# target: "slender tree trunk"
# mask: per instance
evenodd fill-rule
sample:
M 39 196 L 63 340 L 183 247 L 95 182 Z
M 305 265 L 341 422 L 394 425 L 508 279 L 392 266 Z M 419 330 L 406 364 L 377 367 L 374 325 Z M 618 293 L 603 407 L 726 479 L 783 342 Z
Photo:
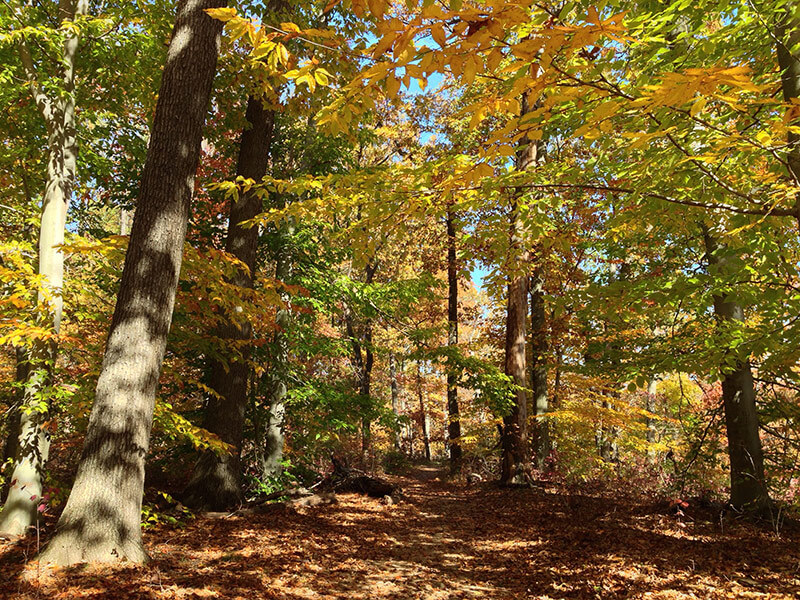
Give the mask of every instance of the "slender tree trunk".
M 749 359 L 739 357 L 732 368 L 723 366 L 722 390 L 731 470 L 731 505 L 737 509 L 758 512 L 768 512 L 771 504 L 766 485 L 757 411 L 755 388 Z M 720 295 L 714 296 L 714 308 L 717 319 L 722 324 L 730 324 L 744 321 L 744 310 L 734 296 L 730 294 L 725 296 Z M 704 227 L 704 239 L 709 265 L 723 276 L 728 270 L 728 259 L 721 253 L 724 249 L 718 243 L 709 229 Z
M 396 361 L 394 353 L 389 353 L 389 370 L 390 382 L 391 402 L 392 410 L 396 420 L 399 421 L 401 415 L 399 395 L 399 388 L 397 378 L 397 372 Z M 393 433 L 393 445 L 396 452 L 402 451 L 401 436 L 399 429 L 395 429 Z
M 364 405 L 365 410 L 369 408 L 371 389 L 371 374 L 374 361 L 374 354 L 372 344 L 372 324 L 371 319 L 366 319 L 362 326 L 357 328 L 354 317 L 351 310 L 347 309 L 345 313 L 345 322 L 347 334 L 350 339 L 353 352 L 353 363 L 356 373 L 356 387 Z M 371 424 L 369 416 L 363 416 L 361 424 L 361 442 L 362 460 L 366 462 L 371 446 Z M 378 268 L 378 261 L 370 260 L 366 266 L 364 283 L 368 285 L 372 283 Z
M 655 414 L 657 398 L 658 377 L 654 375 L 650 379 L 648 384 L 645 407 L 648 413 L 646 423 L 647 429 L 646 438 L 648 443 L 653 445 L 657 440 L 657 436 L 656 421 L 650 415 Z M 647 454 L 651 454 L 650 449 Z
M 533 454 L 536 467 L 541 470 L 545 468 L 547 459 L 551 451 L 550 435 L 548 422 L 542 418 L 548 412 L 547 355 L 549 348 L 547 337 L 547 329 L 543 280 L 540 269 L 535 269 L 530 281 L 530 308 L 531 346 L 530 387 L 533 393 L 533 400 L 532 404 L 535 418 L 532 429 L 532 440 Z
M 38 85 L 32 58 L 24 41 L 20 47 L 20 56 L 33 90 L 34 97 L 48 130 L 47 184 L 43 195 L 38 254 L 38 271 L 50 296 L 50 310 L 45 318 L 53 333 L 59 334 L 63 305 L 61 290 L 63 285 L 64 257 L 60 247 L 64 241 L 67 212 L 75 179 L 77 154 L 75 120 L 75 62 L 79 41 L 77 32 L 64 40 L 61 59 L 63 93 L 50 96 Z M 41 398 L 47 398 L 57 354 L 57 343 L 53 341 L 36 341 L 28 353 L 27 379 L 19 414 L 19 424 L 15 466 L 8 495 L 0 516 L 0 532 L 20 536 L 36 521 L 43 490 L 44 466 L 48 456 L 50 436 L 44 427 L 49 418 L 49 401 L 42 407 Z M 60 0 L 58 11 L 61 22 L 72 21 L 88 12 L 89 0 Z M 41 292 L 38 298 L 39 305 L 45 305 L 48 301 Z
M 451 204 L 448 208 L 446 220 L 448 252 L 448 346 L 451 351 L 456 351 L 458 347 L 458 269 L 456 258 L 457 235 L 455 221 L 455 215 Z M 455 370 L 455 365 L 450 364 L 447 373 L 447 405 L 448 423 L 447 430 L 449 445 L 450 473 L 455 474 L 460 473 L 462 460 L 461 433 L 460 413 L 458 398 L 458 374 Z
M 261 463 L 261 473 L 263 478 L 276 477 L 282 472 L 282 465 L 285 436 L 285 399 L 288 392 L 289 351 L 287 334 L 291 316 L 288 308 L 282 308 L 276 313 L 275 354 L 273 358 L 274 371 L 271 375 L 272 381 L 270 403 L 264 441 L 264 454 Z M 293 227 L 290 223 L 282 233 L 276 265 L 276 278 L 279 282 L 287 283 L 291 274 L 291 262 L 285 238 L 293 233 Z M 283 295 L 283 301 L 288 302 L 288 295 Z
M 426 460 L 430 461 L 432 457 L 431 452 L 428 413 L 425 405 L 421 369 L 421 363 L 418 359 L 417 364 L 417 385 L 418 397 L 421 414 L 421 424 L 422 436 L 424 447 L 424 455 Z
M 219 48 L 222 23 L 209 17 L 204 10 L 226 6 L 225 0 L 181 0 L 177 7 L 176 21 L 167 55 L 133 226 L 104 358 L 76 479 L 55 534 L 41 556 L 43 562 L 66 565 L 82 562 L 146 561 L 147 557 L 141 541 L 141 512 L 145 458 L 149 445 L 156 389 L 171 321 L 204 124 Z
M 184 501 L 188 506 L 210 510 L 224 510 L 237 506 L 241 501 L 241 468 L 240 459 L 245 414 L 248 400 L 248 385 L 251 370 L 249 364 L 251 347 L 240 345 L 252 337 L 252 326 L 248 323 L 240 323 L 230 320 L 221 326 L 218 338 L 238 344 L 238 349 L 222 348 L 227 355 L 225 360 L 213 359 L 210 364 L 210 386 L 217 395 L 208 399 L 203 427 L 232 447 L 231 453 L 220 454 L 207 450 L 201 454 L 184 494 Z M 233 277 L 232 284 L 249 290 L 253 287 L 258 245 L 258 227 L 242 227 L 243 222 L 252 219 L 262 211 L 262 201 L 253 189 L 241 194 L 238 200 L 231 205 L 226 250 L 247 265 L 247 271 L 240 271 Z M 246 113 L 247 125 L 241 136 L 236 175 L 260 183 L 266 173 L 274 120 L 274 111 L 264 108 L 260 99 L 249 97 Z

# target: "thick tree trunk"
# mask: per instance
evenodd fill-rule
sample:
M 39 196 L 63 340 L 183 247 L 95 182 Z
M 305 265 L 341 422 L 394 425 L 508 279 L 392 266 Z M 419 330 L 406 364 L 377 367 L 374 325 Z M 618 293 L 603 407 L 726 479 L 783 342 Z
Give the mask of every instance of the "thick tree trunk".
M 452 205 L 448 207 L 446 220 L 448 252 L 448 345 L 452 352 L 458 348 L 458 269 L 456 259 L 456 253 L 457 237 L 454 212 Z M 453 365 L 448 365 L 447 378 L 447 405 L 448 423 L 447 430 L 449 445 L 450 473 L 455 474 L 461 471 L 462 456 L 460 412 L 458 398 L 458 375 Z
M 723 367 L 722 391 L 731 468 L 731 505 L 737 509 L 758 512 L 768 512 L 771 504 L 766 486 L 761 442 L 755 396 L 755 388 L 749 360 L 740 358 L 732 368 Z M 714 296 L 714 309 L 719 323 L 744 322 L 744 309 L 732 295 Z M 721 247 L 708 229 L 704 227 L 704 238 L 708 262 L 723 276 L 727 270 L 727 259 L 720 255 Z
M 530 281 L 530 321 L 531 333 L 530 388 L 533 393 L 533 400 L 532 405 L 535 418 L 532 429 L 532 441 L 533 455 L 536 467 L 541 470 L 545 468 L 547 459 L 551 451 L 550 435 L 548 422 L 542 418 L 548 412 L 547 355 L 549 348 L 547 337 L 547 329 L 543 280 L 540 270 L 535 270 Z
M 220 454 L 207 450 L 201 454 L 184 494 L 184 501 L 188 506 L 215 511 L 221 511 L 237 506 L 241 500 L 241 468 L 240 459 L 245 414 L 248 400 L 248 384 L 250 377 L 250 347 L 240 345 L 237 351 L 229 351 L 226 360 L 212 359 L 210 366 L 210 387 L 219 395 L 209 397 L 203 426 L 233 448 L 229 454 Z M 262 211 L 262 201 L 253 189 L 241 194 L 237 202 L 233 203 L 230 212 L 226 250 L 245 264 L 248 270 L 238 272 L 231 283 L 243 288 L 252 288 L 255 270 L 258 245 L 258 227 L 242 227 L 245 221 L 252 219 Z M 247 126 L 241 136 L 236 175 L 260 182 L 266 173 L 274 120 L 274 111 L 265 109 L 258 98 L 249 97 L 246 112 Z M 249 323 L 237 323 L 231 320 L 221 326 L 218 336 L 222 339 L 241 344 L 251 338 L 252 329 Z
M 775 32 L 777 58 L 780 70 L 783 95 L 785 101 L 789 102 L 800 97 L 800 57 L 795 53 L 800 45 L 800 16 L 797 12 L 796 2 L 790 1 L 784 6 L 782 15 Z M 789 145 L 787 160 L 791 176 L 794 180 L 796 185 L 800 185 L 800 135 L 789 131 L 787 141 Z M 796 106 L 791 109 L 794 113 L 791 124 L 797 125 L 800 120 L 800 113 Z M 796 200 L 795 208 L 800 208 L 800 196 Z M 800 221 L 800 211 L 798 211 L 798 221 Z
M 530 464 L 528 442 L 528 416 L 526 388 L 527 381 L 526 366 L 526 325 L 528 278 L 520 273 L 517 265 L 509 265 L 511 270 L 507 291 L 506 329 L 504 371 L 517 388 L 514 393 L 511 411 L 504 419 L 501 441 L 502 456 L 500 483 L 504 484 L 523 483 L 529 480 Z M 517 198 L 512 201 L 509 216 L 509 256 L 516 260 L 526 261 L 522 246 L 518 217 Z M 534 167 L 538 159 L 538 144 L 524 135 L 520 140 L 516 156 L 515 166 L 518 171 L 524 171 Z M 521 117 L 529 112 L 528 98 L 523 96 L 521 104 Z
M 61 59 L 63 93 L 50 96 L 38 85 L 33 61 L 24 42 L 20 47 L 20 55 L 31 84 L 35 100 L 47 127 L 48 143 L 47 184 L 43 195 L 38 254 L 38 272 L 51 297 L 47 324 L 57 335 L 60 330 L 63 303 L 61 295 L 64 270 L 64 258 L 60 247 L 64 241 L 67 212 L 75 178 L 77 157 L 74 92 L 75 84 L 75 63 L 79 40 L 76 32 L 64 40 Z M 41 400 L 47 398 L 57 354 L 57 343 L 37 341 L 29 351 L 23 398 L 18 414 L 19 424 L 15 463 L 8 495 L 0 516 L 0 532 L 20 536 L 36 521 L 43 491 L 42 484 L 50 437 L 44 427 L 49 417 L 48 402 L 43 410 Z M 59 19 L 63 22 L 72 21 L 77 17 L 87 14 L 89 6 L 88 0 L 61 0 L 59 4 Z M 48 301 L 41 292 L 38 298 L 39 305 Z
M 526 380 L 525 329 L 525 321 L 527 301 L 527 277 L 517 276 L 508 285 L 507 313 L 506 320 L 505 373 L 517 387 L 515 391 L 511 411 L 503 420 L 501 480 L 501 484 L 525 483 L 528 479 L 530 467 L 528 453 Z
M 424 446 L 424 455 L 426 460 L 430 461 L 432 457 L 430 444 L 429 421 L 428 412 L 425 403 L 424 398 L 422 378 L 421 367 L 421 361 L 417 360 L 417 387 L 418 397 L 421 414 L 421 422 L 422 438 Z
M 40 557 L 43 562 L 66 565 L 82 562 L 146 561 L 147 557 L 141 541 L 141 505 L 143 492 L 145 455 L 148 451 L 156 390 L 172 315 L 205 118 L 216 66 L 222 23 L 209 17 L 204 10 L 226 6 L 225 0 L 183 0 L 178 3 L 176 21 L 167 55 L 130 241 L 95 398 L 74 486 L 50 543 Z

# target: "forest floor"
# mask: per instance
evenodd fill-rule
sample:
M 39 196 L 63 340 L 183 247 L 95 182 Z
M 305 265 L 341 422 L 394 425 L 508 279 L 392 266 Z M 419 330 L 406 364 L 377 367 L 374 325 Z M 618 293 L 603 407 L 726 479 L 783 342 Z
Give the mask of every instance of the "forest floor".
M 25 566 L 25 558 L 35 555 L 36 537 L 0 544 L 0 598 L 31 600 L 40 598 L 149 599 L 399 599 L 534 598 L 548 599 L 687 598 L 800 598 L 800 529 L 795 525 L 785 527 L 780 534 L 728 518 L 721 521 L 711 513 L 693 518 L 676 514 L 667 504 L 571 494 L 557 488 L 504 490 L 487 483 L 470 487 L 438 480 L 441 472 L 423 466 L 406 476 L 391 479 L 402 486 L 407 500 L 393 506 L 355 494 L 341 494 L 337 505 L 275 509 L 262 514 L 190 520 L 183 528 L 163 527 L 145 532 L 145 542 L 153 560 L 147 566 L 104 568 L 82 566 L 44 575 L 33 562 Z

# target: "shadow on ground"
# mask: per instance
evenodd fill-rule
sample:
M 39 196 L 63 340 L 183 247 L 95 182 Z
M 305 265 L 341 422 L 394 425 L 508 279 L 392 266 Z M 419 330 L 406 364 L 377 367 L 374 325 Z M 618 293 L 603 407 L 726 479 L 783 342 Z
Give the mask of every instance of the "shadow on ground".
M 354 495 L 341 496 L 339 505 L 294 510 L 280 508 L 255 516 L 195 520 L 183 529 L 163 529 L 144 536 L 153 562 L 144 567 L 72 568 L 45 578 L 32 563 L 25 567 L 25 558 L 35 554 L 35 541 L 30 538 L 0 547 L 0 598 L 38 598 L 258 599 L 380 599 L 543 598 L 795 598 L 800 597 L 800 540 L 795 532 L 776 535 L 735 521 L 721 530 L 718 523 L 683 521 L 654 505 L 536 490 L 502 490 L 491 485 L 468 487 L 436 481 L 437 473 L 428 469 L 399 481 L 409 500 L 393 507 Z

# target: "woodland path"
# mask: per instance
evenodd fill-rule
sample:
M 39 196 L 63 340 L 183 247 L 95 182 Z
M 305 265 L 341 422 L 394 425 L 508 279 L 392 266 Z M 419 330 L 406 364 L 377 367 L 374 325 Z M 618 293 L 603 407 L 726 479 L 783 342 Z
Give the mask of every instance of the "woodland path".
M 165 528 L 148 532 L 145 537 L 153 562 L 147 566 L 111 569 L 73 568 L 44 579 L 32 564 L 23 569 L 24 555 L 35 553 L 35 538 L 0 547 L 0 598 L 185 599 L 384 599 L 541 598 L 800 598 L 800 532 L 786 528 L 780 536 L 727 519 L 725 525 L 675 516 L 664 504 L 647 504 L 562 493 L 556 490 L 502 490 L 488 483 L 472 487 L 438 481 L 439 471 L 424 467 L 394 480 L 403 486 L 408 501 L 390 507 L 371 499 L 345 493 L 337 505 L 293 509 L 277 508 L 265 514 L 212 519 L 199 517 L 183 528 Z

